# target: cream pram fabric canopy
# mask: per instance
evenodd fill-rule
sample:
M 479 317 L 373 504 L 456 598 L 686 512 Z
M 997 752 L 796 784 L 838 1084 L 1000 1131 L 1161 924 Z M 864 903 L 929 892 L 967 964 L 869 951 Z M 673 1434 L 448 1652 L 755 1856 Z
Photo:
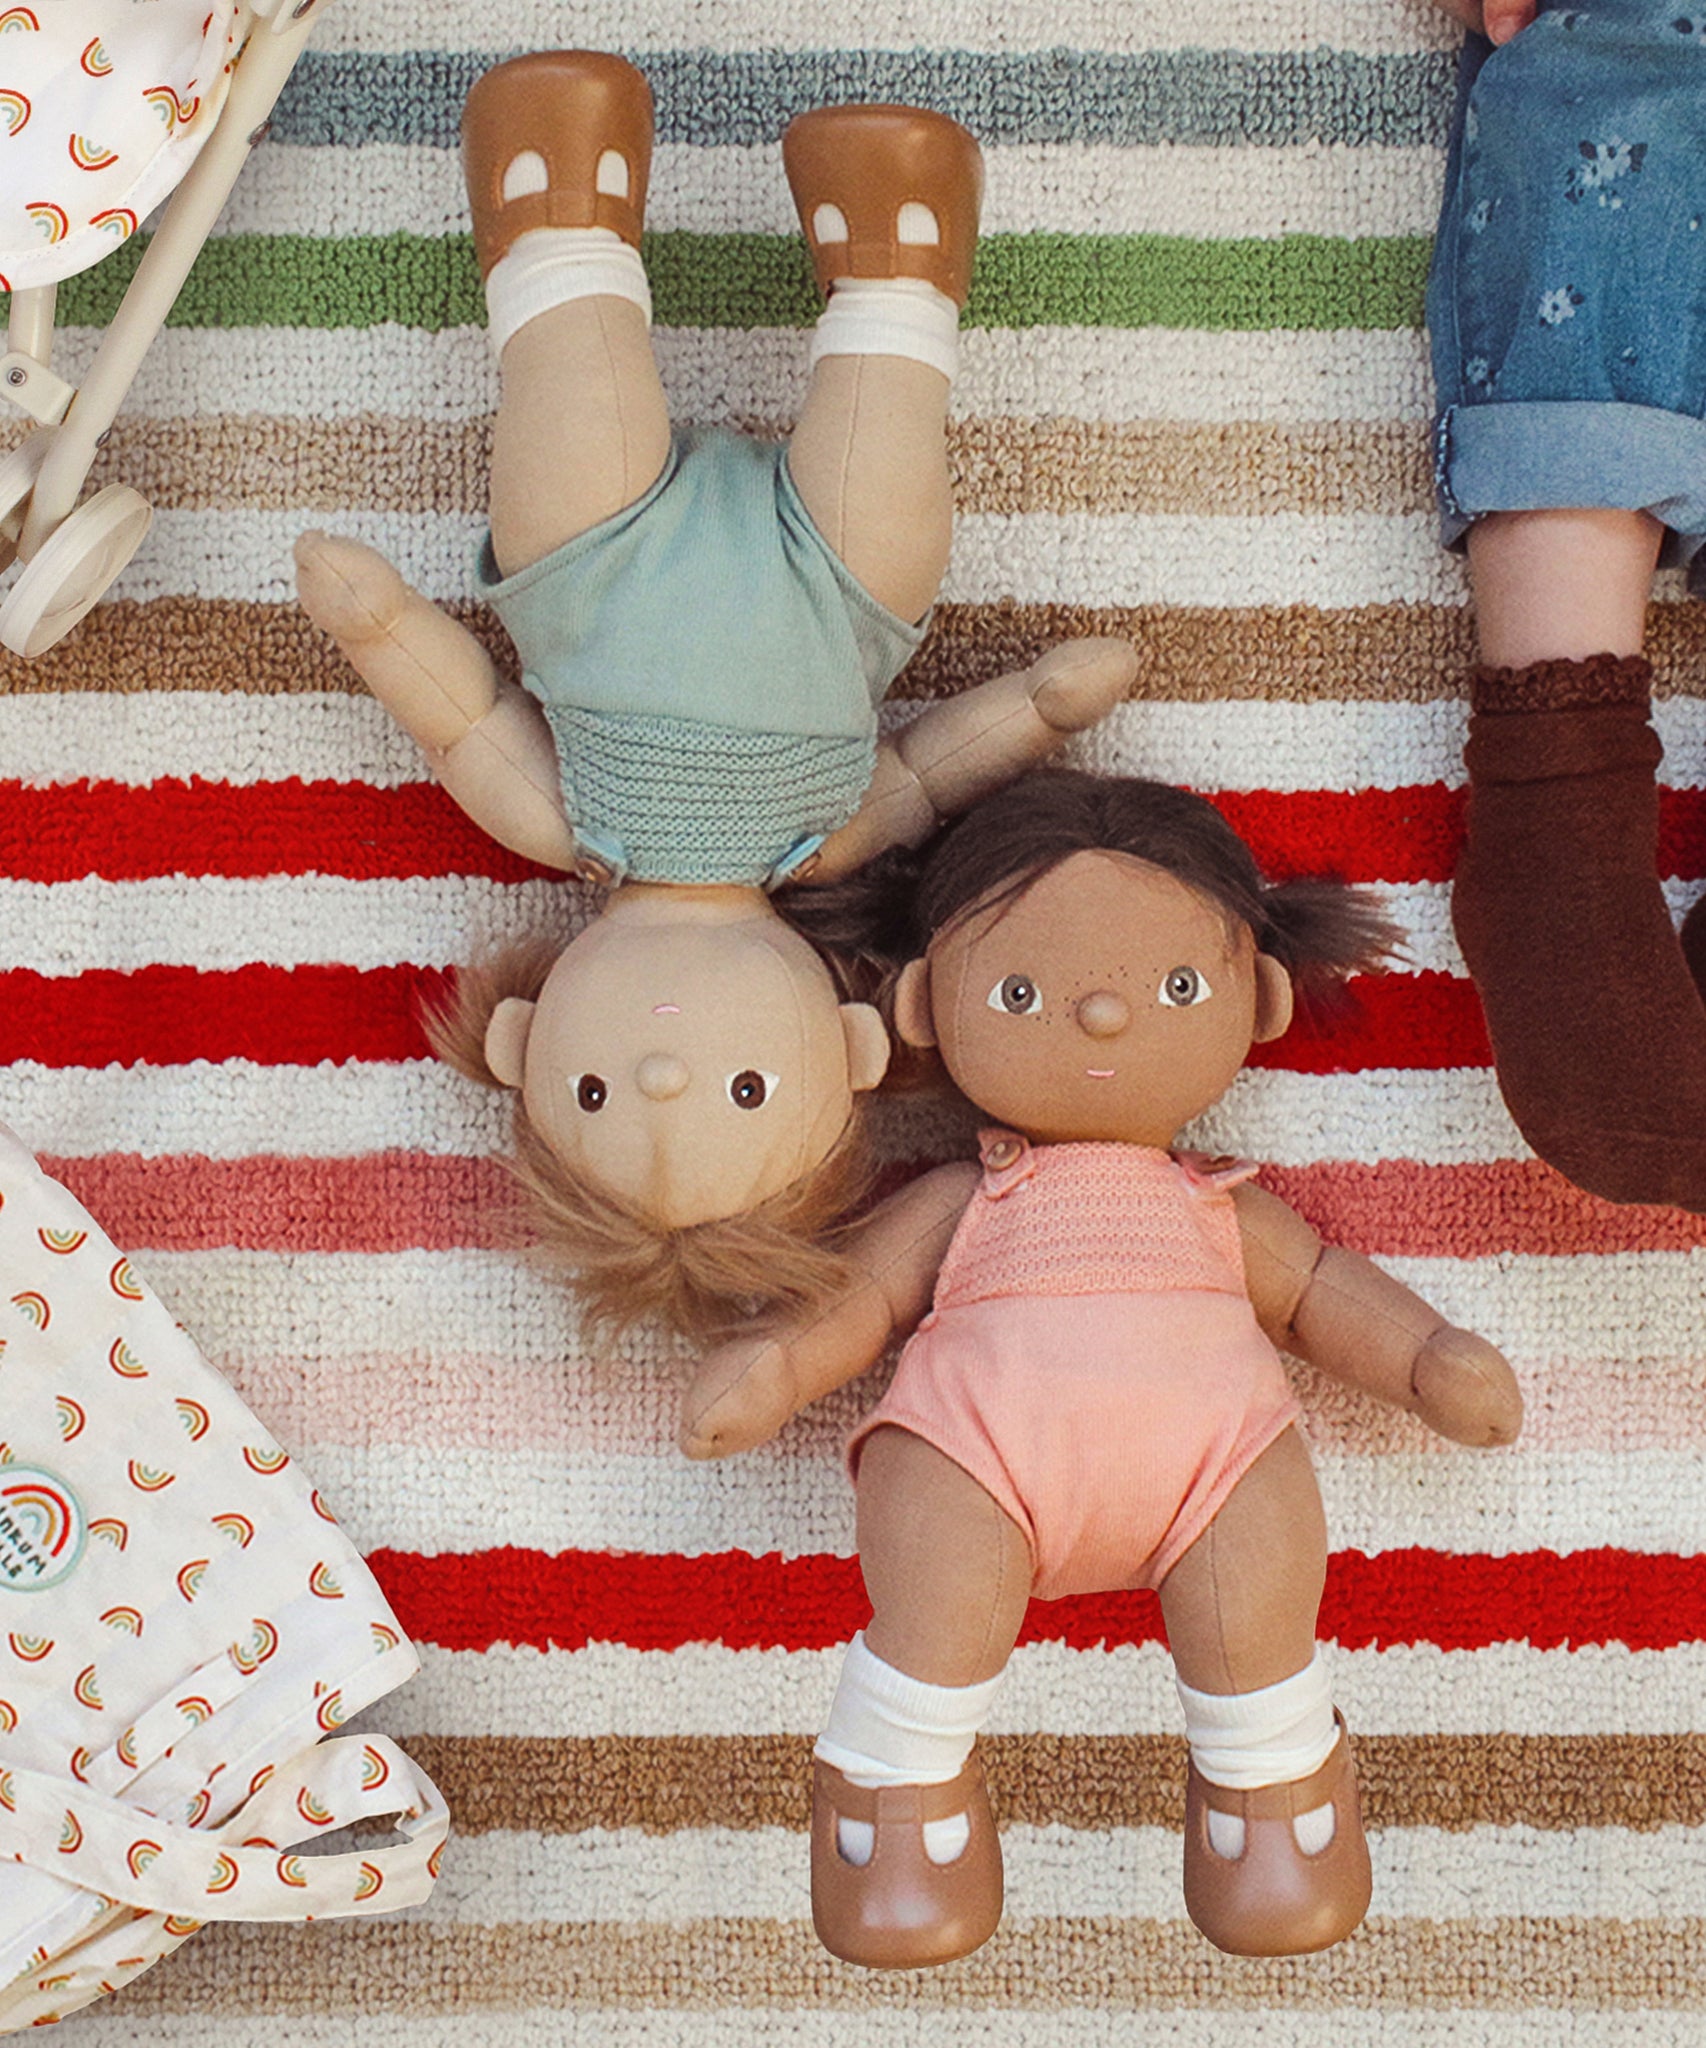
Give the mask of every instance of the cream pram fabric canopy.
M 16 5 L 0 0 L 0 289 L 22 290 L 57 282 L 96 263 L 126 239 L 182 179 L 219 117 L 230 84 L 235 0 L 36 0 Z
M 0 2032 L 58 2017 L 113 1988 L 213 1918 L 290 1919 L 385 1912 L 426 1897 L 449 1820 L 436 1788 L 382 1735 L 322 1739 L 417 1671 L 418 1660 L 368 1569 L 306 1476 L 237 1397 L 78 1202 L 0 1125 Z M 353 1820 L 397 1814 L 399 1843 L 314 1855 L 310 1848 Z

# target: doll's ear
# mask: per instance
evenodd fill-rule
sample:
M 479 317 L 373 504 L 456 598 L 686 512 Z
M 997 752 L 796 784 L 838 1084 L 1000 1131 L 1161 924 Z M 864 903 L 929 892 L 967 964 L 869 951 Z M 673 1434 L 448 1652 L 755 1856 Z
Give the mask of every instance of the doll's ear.
M 1295 1004 L 1292 980 L 1286 968 L 1270 954 L 1258 952 L 1255 957 L 1257 1001 L 1254 1034 L 1254 1042 L 1268 1042 L 1283 1036 L 1293 1019 Z
M 889 1040 L 878 1012 L 870 1004 L 846 1003 L 839 1007 L 845 1037 L 850 1083 L 854 1093 L 875 1089 L 887 1070 L 890 1052 Z
M 904 967 L 895 988 L 893 1003 L 895 1028 L 900 1039 L 909 1046 L 917 1048 L 935 1047 L 937 1040 L 930 997 L 928 959 L 918 957 Z
M 496 1006 L 488 1023 L 484 1039 L 484 1049 L 487 1065 L 497 1080 L 506 1087 L 520 1088 L 524 1077 L 526 1048 L 536 1008 L 534 1002 L 510 996 Z

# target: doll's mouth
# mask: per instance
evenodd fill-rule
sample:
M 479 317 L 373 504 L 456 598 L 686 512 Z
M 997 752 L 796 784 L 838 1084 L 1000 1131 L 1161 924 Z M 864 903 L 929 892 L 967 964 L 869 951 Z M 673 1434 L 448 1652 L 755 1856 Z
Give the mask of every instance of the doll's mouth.
M 1098 1079 L 1113 1078 L 1115 1069 L 1086 1069 L 1087 1077 Z

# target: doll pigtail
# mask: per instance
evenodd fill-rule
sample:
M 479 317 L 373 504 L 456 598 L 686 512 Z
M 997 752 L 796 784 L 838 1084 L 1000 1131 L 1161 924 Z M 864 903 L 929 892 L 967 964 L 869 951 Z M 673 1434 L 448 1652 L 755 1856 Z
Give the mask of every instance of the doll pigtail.
M 1372 891 L 1322 879 L 1297 879 L 1261 888 L 1261 922 L 1255 927 L 1258 946 L 1288 969 L 1301 1010 L 1311 1023 L 1330 1025 L 1356 1008 L 1346 984 L 1350 976 L 1388 972 L 1408 936 L 1389 916 L 1379 896 Z

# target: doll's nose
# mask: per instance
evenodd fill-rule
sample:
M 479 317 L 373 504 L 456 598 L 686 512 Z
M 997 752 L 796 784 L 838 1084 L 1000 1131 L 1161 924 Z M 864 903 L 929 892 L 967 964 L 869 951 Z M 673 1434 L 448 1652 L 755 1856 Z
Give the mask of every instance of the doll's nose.
M 1100 1039 L 1114 1038 L 1124 1031 L 1130 1020 L 1129 1007 L 1122 997 L 1109 990 L 1098 990 L 1082 998 L 1077 1005 L 1076 1013 L 1079 1024 L 1090 1036 Z
M 655 1053 L 641 1059 L 635 1070 L 636 1085 L 646 1098 L 660 1102 L 667 1101 L 679 1096 L 688 1086 L 689 1071 L 685 1063 L 674 1055 Z

